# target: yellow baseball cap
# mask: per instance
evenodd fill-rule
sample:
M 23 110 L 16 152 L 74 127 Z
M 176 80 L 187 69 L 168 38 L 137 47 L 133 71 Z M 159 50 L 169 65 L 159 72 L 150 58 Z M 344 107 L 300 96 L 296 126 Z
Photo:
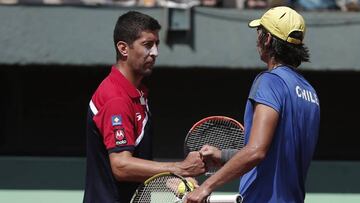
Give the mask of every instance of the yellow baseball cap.
M 302 32 L 304 38 L 306 29 L 305 22 L 302 16 L 294 10 L 288 7 L 282 6 L 272 8 L 265 13 L 260 19 L 253 20 L 247 25 L 252 28 L 257 27 L 261 25 L 267 29 L 271 34 L 287 42 L 294 44 L 301 44 L 303 40 L 296 39 L 289 36 L 293 31 L 297 31 Z

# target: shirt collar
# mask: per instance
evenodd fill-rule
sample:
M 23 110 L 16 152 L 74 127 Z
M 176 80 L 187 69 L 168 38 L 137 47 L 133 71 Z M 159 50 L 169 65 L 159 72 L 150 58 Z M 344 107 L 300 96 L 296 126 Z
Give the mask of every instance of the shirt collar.
M 138 89 L 114 66 L 112 66 L 110 76 L 115 83 L 123 88 L 131 98 L 140 98 L 141 96 L 141 92 L 143 92 L 144 96 L 147 97 L 147 88 L 143 85 L 141 84 L 140 88 Z

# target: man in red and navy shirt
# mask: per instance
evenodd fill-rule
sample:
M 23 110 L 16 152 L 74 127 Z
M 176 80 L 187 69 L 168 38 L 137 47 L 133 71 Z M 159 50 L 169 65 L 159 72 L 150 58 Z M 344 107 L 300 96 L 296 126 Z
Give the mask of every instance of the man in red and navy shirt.
M 158 52 L 159 38 L 158 33 L 161 27 L 157 21 L 150 16 L 137 12 L 131 11 L 119 17 L 114 30 L 114 42 L 117 55 L 117 63 L 112 67 L 111 72 L 102 82 L 92 96 L 89 106 L 87 126 L 87 162 L 86 183 L 84 197 L 84 203 L 129 203 L 138 184 L 155 174 L 166 171 L 185 176 L 195 176 L 205 172 L 205 166 L 198 152 L 190 153 L 183 162 L 158 162 L 152 161 L 152 139 L 150 115 L 147 98 L 147 90 L 141 83 L 143 78 L 151 74 Z

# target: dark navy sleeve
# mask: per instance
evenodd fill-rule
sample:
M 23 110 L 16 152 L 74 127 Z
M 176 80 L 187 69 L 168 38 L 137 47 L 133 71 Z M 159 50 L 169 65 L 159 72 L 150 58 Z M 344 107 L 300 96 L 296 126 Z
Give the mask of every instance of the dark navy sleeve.
M 283 102 L 284 94 L 286 86 L 284 84 L 283 80 L 278 76 L 274 74 L 268 72 L 264 72 L 256 78 L 255 82 L 254 82 L 249 95 L 249 99 L 255 102 L 263 104 L 268 106 L 272 108 L 278 112 L 281 112 L 281 107 Z

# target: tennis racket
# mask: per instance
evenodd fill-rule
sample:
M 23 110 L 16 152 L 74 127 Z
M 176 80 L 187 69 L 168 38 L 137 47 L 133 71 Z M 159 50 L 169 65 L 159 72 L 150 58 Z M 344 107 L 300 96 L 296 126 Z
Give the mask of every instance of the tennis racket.
M 166 172 L 155 175 L 148 179 L 138 187 L 131 200 L 130 203 L 182 203 L 184 198 L 187 194 L 193 190 L 193 184 L 184 178 L 178 175 L 169 172 Z M 210 203 L 242 203 L 242 197 L 238 194 L 234 195 L 210 195 L 205 202 Z
M 211 116 L 203 119 L 194 124 L 188 133 L 185 139 L 184 144 L 184 150 L 185 156 L 189 153 L 193 151 L 199 151 L 205 144 L 210 145 L 216 147 L 221 150 L 224 149 L 241 149 L 245 144 L 244 133 L 244 129 L 242 125 L 237 121 L 231 118 L 224 116 Z M 217 169 L 216 167 L 212 167 L 205 175 L 210 175 L 214 173 Z

